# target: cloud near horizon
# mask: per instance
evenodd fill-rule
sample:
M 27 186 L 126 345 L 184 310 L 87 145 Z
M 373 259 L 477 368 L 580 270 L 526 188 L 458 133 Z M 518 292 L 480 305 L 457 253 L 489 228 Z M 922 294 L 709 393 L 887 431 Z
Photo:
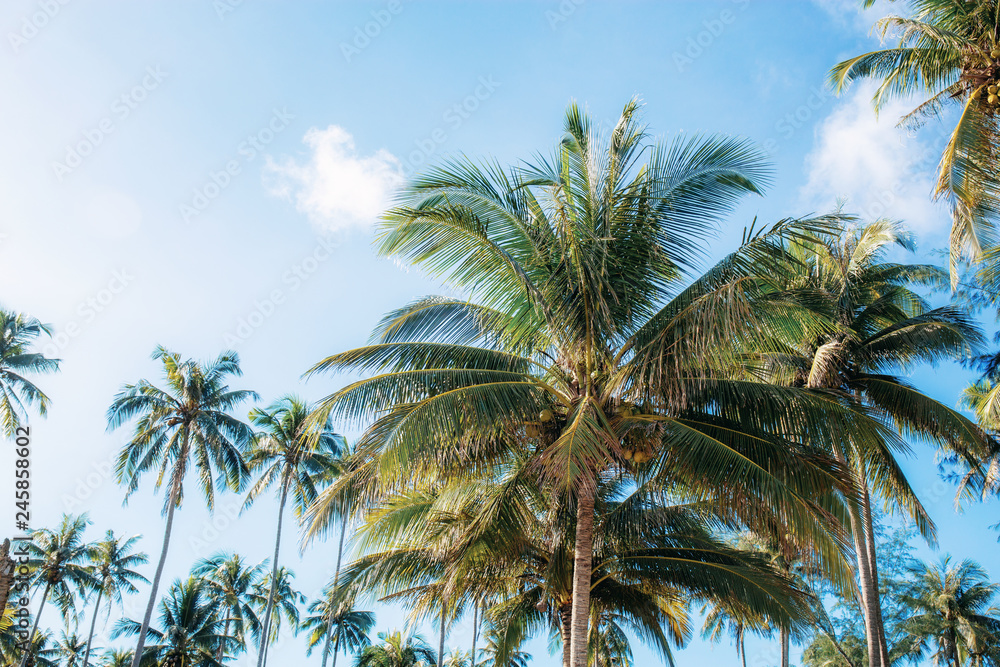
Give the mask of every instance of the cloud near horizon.
M 265 169 L 265 181 L 270 194 L 295 202 L 297 210 L 307 215 L 312 223 L 328 232 L 369 229 L 378 217 L 389 205 L 393 194 L 404 182 L 402 163 L 389 151 L 380 149 L 367 156 L 359 155 L 352 135 L 339 125 L 329 125 L 326 129 L 310 128 L 302 139 L 311 153 L 306 161 L 301 163 L 290 157 L 277 161 L 269 157 Z

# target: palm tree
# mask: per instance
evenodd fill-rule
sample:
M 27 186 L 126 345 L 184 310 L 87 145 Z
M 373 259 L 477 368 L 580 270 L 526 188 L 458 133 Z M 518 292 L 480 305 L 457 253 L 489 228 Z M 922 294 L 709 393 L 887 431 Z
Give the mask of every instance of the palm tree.
M 904 602 L 912 608 L 913 614 L 904 625 L 916 652 L 922 653 L 933 645 L 935 649 L 931 656 L 935 664 L 962 667 L 969 656 L 996 644 L 1000 637 L 1000 617 L 989 606 L 992 599 L 1000 590 L 1000 584 L 990 583 L 987 574 L 980 565 L 968 559 L 954 566 L 949 556 L 945 556 L 935 565 L 920 563 L 911 568 L 909 580 L 901 595 Z
M 224 618 L 223 636 L 237 638 L 239 648 L 245 651 L 248 634 L 259 640 L 262 635 L 261 623 L 255 610 L 254 603 L 256 589 L 265 573 L 265 562 L 249 567 L 244 561 L 241 555 L 233 553 L 220 553 L 196 563 L 191 572 L 192 576 L 203 580 L 208 588 L 208 595 L 213 605 L 219 607 Z M 226 642 L 221 642 L 216 653 L 216 659 L 221 661 Z
M 45 416 L 50 400 L 41 390 L 24 376 L 28 374 L 53 372 L 58 370 L 59 360 L 46 358 L 43 354 L 31 351 L 33 343 L 42 334 L 49 335 L 51 330 L 36 319 L 0 307 L 0 421 L 5 437 L 14 436 L 23 419 L 27 419 L 27 408 L 36 407 L 40 415 Z
M 586 667 L 595 501 L 600 485 L 619 476 L 650 475 L 661 488 L 682 489 L 686 496 L 718 504 L 722 511 L 749 524 L 769 523 L 784 533 L 810 534 L 825 565 L 845 576 L 846 570 L 828 518 L 843 515 L 834 487 L 847 482 L 836 462 L 813 458 L 817 446 L 857 433 L 881 432 L 885 428 L 818 393 L 731 377 L 730 369 L 747 348 L 771 349 L 779 332 L 795 338 L 821 323 L 781 295 L 775 284 L 789 269 L 784 243 L 825 229 L 824 220 L 784 221 L 762 232 L 749 231 L 742 247 L 685 287 L 702 241 L 745 194 L 758 193 L 769 178 L 760 153 L 744 141 L 723 137 L 694 137 L 650 145 L 632 101 L 604 142 L 575 104 L 567 111 L 565 137 L 552 158 L 510 171 L 461 158 L 416 179 L 384 218 L 378 238 L 380 252 L 418 265 L 470 299 L 428 297 L 388 315 L 376 332 L 374 344 L 329 357 L 310 370 L 374 374 L 324 399 L 317 419 L 333 415 L 370 425 L 358 444 L 363 463 L 355 477 L 376 480 L 381 488 L 399 488 L 416 478 L 442 479 L 482 471 L 513 451 L 526 453 L 544 474 L 542 483 L 576 513 L 570 647 L 572 667 Z M 745 489 L 754 489 L 758 502 L 746 502 Z
M 282 616 L 287 620 L 294 634 L 298 634 L 300 627 L 300 614 L 298 606 L 306 601 L 305 595 L 293 589 L 291 585 L 295 573 L 283 566 L 276 571 L 274 578 L 270 573 L 253 586 L 250 596 L 250 603 L 256 610 L 261 623 L 262 629 L 258 648 L 264 651 L 265 662 L 268 647 L 276 640 L 280 633 Z M 269 617 L 265 615 L 270 608 Z
M 479 480 L 422 492 L 411 492 L 386 500 L 368 519 L 360 537 L 367 553 L 345 570 L 345 586 L 407 603 L 416 619 L 436 611 L 442 597 L 448 597 L 456 618 L 470 601 L 493 600 L 487 613 L 495 659 L 504 662 L 534 633 L 550 630 L 563 636 L 563 665 L 568 664 L 573 582 L 573 513 L 562 510 L 537 483 L 537 470 L 509 466 L 502 484 L 485 486 Z M 767 557 L 734 549 L 712 537 L 704 527 L 708 508 L 664 506 L 661 496 L 647 488 L 632 489 L 624 481 L 603 487 L 596 501 L 595 566 L 591 576 L 591 617 L 602 619 L 601 634 L 592 633 L 588 643 L 593 654 L 609 656 L 610 642 L 597 652 L 605 632 L 619 646 L 625 627 L 648 642 L 669 663 L 671 643 L 681 644 L 691 631 L 685 599 L 731 600 L 735 611 L 748 618 L 768 618 L 789 627 L 809 618 L 808 603 L 784 573 L 770 566 Z
M 946 285 L 946 273 L 932 266 L 890 263 L 885 254 L 892 245 L 914 251 L 912 239 L 896 221 L 880 220 L 855 228 L 851 218 L 845 218 L 845 227 L 817 243 L 799 243 L 791 250 L 800 274 L 786 287 L 808 295 L 815 309 L 836 326 L 821 336 L 790 342 L 790 349 L 769 358 L 775 381 L 838 393 L 856 402 L 859 408 L 886 419 L 888 438 L 871 440 L 850 437 L 835 445 L 831 453 L 853 471 L 859 502 L 849 515 L 855 547 L 856 571 L 872 667 L 890 665 L 879 594 L 871 494 L 879 494 L 889 503 L 907 513 L 926 537 L 933 538 L 933 525 L 894 457 L 894 451 L 906 452 L 908 448 L 894 433 L 902 433 L 938 444 L 943 450 L 966 453 L 989 447 L 989 438 L 963 415 L 916 390 L 899 373 L 909 371 L 915 364 L 970 357 L 984 339 L 968 314 L 950 305 L 932 309 L 913 289 L 914 285 Z
M 455 648 L 443 659 L 443 667 L 470 667 L 471 663 L 471 654 L 472 653 Z
M 138 667 L 155 603 L 169 544 L 175 510 L 182 503 L 184 478 L 190 465 L 197 469 L 201 489 L 210 510 L 214 507 L 213 475 L 217 474 L 216 484 L 221 490 L 225 485 L 235 491 L 241 491 L 249 475 L 242 451 L 253 434 L 248 426 L 231 415 L 231 411 L 248 399 L 257 399 L 257 393 L 245 390 L 231 390 L 226 383 L 228 377 L 242 375 L 236 352 L 226 352 L 207 364 L 185 359 L 159 346 L 151 357 L 162 362 L 167 388 L 161 389 L 144 380 L 125 386 L 116 396 L 107 414 L 109 431 L 116 429 L 134 418 L 138 418 L 130 441 L 124 446 L 117 459 L 116 474 L 118 481 L 127 485 L 125 500 L 138 488 L 140 478 L 150 470 L 158 470 L 154 489 L 158 489 L 169 473 L 169 491 L 165 500 L 166 524 L 162 548 L 144 617 L 139 631 L 133 666 Z
M 102 658 L 101 667 L 128 667 L 132 664 L 133 658 L 133 651 L 126 649 L 108 649 Z
M 147 579 L 132 569 L 149 561 L 146 553 L 134 551 L 140 536 L 126 537 L 116 537 L 112 531 L 108 530 L 103 540 L 95 544 L 91 558 L 95 588 L 97 592 L 93 616 L 86 644 L 82 667 L 88 667 L 91 646 L 102 597 L 107 597 L 109 615 L 112 603 L 122 604 L 124 594 L 134 594 L 138 592 L 136 582 L 150 583 Z
M 704 605 L 701 610 L 705 617 L 701 636 L 714 644 L 722 640 L 723 636 L 727 633 L 732 636 L 737 655 L 741 660 L 743 667 L 746 667 L 746 636 L 748 632 L 763 634 L 770 631 L 763 619 L 758 617 L 747 616 L 744 610 L 727 604 L 727 600 L 721 600 L 712 604 Z
M 60 641 L 53 647 L 54 651 L 54 655 L 58 657 L 59 664 L 63 667 L 77 667 L 83 663 L 86 649 L 88 642 L 81 637 L 74 631 L 68 634 L 63 630 Z
M 270 581 L 276 585 L 284 509 L 290 492 L 292 496 L 294 513 L 299 516 L 316 500 L 318 484 L 329 480 L 329 475 L 344 444 L 343 438 L 332 431 L 332 422 L 327 420 L 317 432 L 311 431 L 307 422 L 314 408 L 296 396 L 285 396 L 266 408 L 251 410 L 250 420 L 260 431 L 255 434 L 253 446 L 248 457 L 248 465 L 252 473 L 259 473 L 260 477 L 247 494 L 245 509 L 264 491 L 277 482 L 279 501 L 278 518 Z M 268 626 L 274 599 L 274 588 L 269 593 L 264 615 L 264 635 L 268 637 Z M 263 667 L 266 646 L 262 644 L 256 666 Z
M 90 563 L 94 552 L 94 546 L 84 541 L 84 534 L 90 522 L 86 513 L 78 516 L 64 515 L 56 530 L 40 529 L 33 531 L 29 547 L 28 564 L 33 573 L 33 582 L 36 587 L 44 587 L 30 636 L 35 638 L 45 604 L 51 595 L 65 616 L 74 607 L 76 595 L 82 595 L 95 581 Z M 20 665 L 25 667 L 33 651 L 24 651 Z
M 357 653 L 370 644 L 369 635 L 375 623 L 374 612 L 355 610 L 353 598 L 346 595 L 338 585 L 336 578 L 323 591 L 322 597 L 311 602 L 307 610 L 309 614 L 302 622 L 300 628 L 309 632 L 307 643 L 307 655 L 311 655 L 313 649 L 322 642 L 322 666 L 326 667 L 326 662 L 332 651 L 333 659 L 333 667 L 336 667 L 337 656 L 342 647 L 350 653 Z
M 176 580 L 160 604 L 159 627 L 148 627 L 147 632 L 157 643 L 146 646 L 139 662 L 144 667 L 220 667 L 223 663 L 215 658 L 216 650 L 220 644 L 224 646 L 223 656 L 232 655 L 239 645 L 235 637 L 223 634 L 223 620 L 210 600 L 211 593 L 206 582 L 190 576 L 186 581 Z M 134 636 L 142 632 L 143 625 L 131 619 L 120 619 L 111 635 L 112 639 L 125 635 Z
M 998 138 L 997 112 L 1000 101 L 996 86 L 1000 77 L 1000 33 L 997 29 L 1000 4 L 995 0 L 976 0 L 965 2 L 950 0 L 909 0 L 910 16 L 886 16 L 875 25 L 883 41 L 890 34 L 900 34 L 899 45 L 862 54 L 839 63 L 831 70 L 830 78 L 839 93 L 852 81 L 869 78 L 879 82 L 873 101 L 876 112 L 895 99 L 919 95 L 927 99 L 902 119 L 899 124 L 917 126 L 929 117 L 936 117 L 947 107 L 958 108 L 958 119 L 940 160 L 934 197 L 945 199 L 952 206 L 951 269 L 953 283 L 957 278 L 957 264 L 963 256 L 977 259 L 995 239 L 995 226 L 1000 206 L 1000 184 L 995 176 L 999 164 L 994 146 Z M 876 0 L 862 0 L 865 7 L 871 7 Z
M 510 651 L 496 641 L 496 636 L 487 633 L 487 642 L 482 652 L 486 659 L 485 665 L 489 667 L 528 667 L 532 655 L 518 650 Z
M 358 655 L 354 663 L 355 667 L 429 667 L 437 663 L 437 657 L 434 652 L 420 635 L 411 635 L 404 638 L 401 632 L 396 631 L 389 633 L 378 633 L 379 643 L 373 644 L 363 649 Z

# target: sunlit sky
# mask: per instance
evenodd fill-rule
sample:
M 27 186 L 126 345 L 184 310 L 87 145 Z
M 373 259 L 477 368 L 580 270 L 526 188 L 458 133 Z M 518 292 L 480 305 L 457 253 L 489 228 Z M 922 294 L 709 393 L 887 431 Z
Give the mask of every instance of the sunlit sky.
M 123 509 L 122 490 L 106 472 L 128 431 L 106 433 L 105 412 L 121 384 L 143 378 L 159 381 L 158 365 L 148 357 L 157 344 L 202 360 L 231 347 L 240 353 L 245 374 L 234 386 L 257 390 L 265 403 L 292 391 L 315 401 L 345 382 L 343 377 L 300 378 L 305 370 L 325 356 L 363 343 L 382 313 L 442 287 L 372 253 L 372 224 L 400 182 L 427 165 L 459 153 L 512 163 L 556 144 L 566 104 L 577 99 L 605 127 L 633 95 L 645 101 L 645 118 L 656 135 L 715 132 L 748 136 L 768 150 L 776 173 L 767 195 L 746 202 L 721 230 L 708 254 L 714 257 L 734 247 L 748 222 L 829 211 L 843 198 L 851 212 L 904 219 L 917 234 L 923 256 L 946 243 L 947 214 L 928 198 L 944 126 L 933 123 L 910 137 L 893 127 L 908 105 L 894 104 L 876 119 L 868 101 L 872 90 L 859 86 L 838 99 L 824 86 L 826 71 L 840 59 L 876 45 L 868 29 L 884 8 L 861 15 L 851 0 L 657 2 L 578 0 L 555 2 L 350 2 L 5 0 L 0 24 L 0 303 L 51 324 L 54 337 L 42 343 L 49 354 L 63 359 L 61 373 L 37 380 L 53 401 L 48 419 L 33 418 L 33 525 L 54 525 L 63 512 L 90 512 L 94 540 L 107 529 L 144 536 L 142 547 L 155 558 L 161 545 L 160 498 L 152 492 L 152 478 Z M 263 500 L 237 519 L 238 497 L 222 496 L 213 522 L 192 488 L 178 516 L 165 581 L 184 575 L 194 560 L 225 548 L 262 560 L 272 551 L 276 503 Z M 938 479 L 933 450 L 919 443 L 904 467 L 938 525 L 940 551 L 977 559 L 1000 578 L 995 504 L 954 511 L 952 488 Z M 290 533 L 282 550 L 299 589 L 312 597 L 330 577 L 335 543 L 315 543 L 300 554 Z M 953 365 L 915 371 L 913 379 L 925 391 L 952 406 L 971 374 Z M 735 663 L 735 651 L 697 638 L 676 653 L 678 664 Z M 304 637 L 286 639 L 270 653 L 272 664 L 303 664 Z M 753 641 L 747 660 L 760 667 L 778 662 L 776 642 Z M 378 630 L 404 626 L 402 611 L 378 605 Z M 541 638 L 530 645 L 535 665 L 558 665 Z M 471 622 L 455 627 L 446 645 L 470 648 Z M 0 476 L 0 498 L 12 499 L 12 475 Z M 658 664 L 647 650 L 637 648 L 638 664 Z M 0 534 L 13 532 L 13 510 L 3 522 Z M 141 594 L 128 614 L 140 619 Z M 12 452 L 5 448 L 0 458 L 9 471 Z M 234 664 L 252 665 L 253 650 Z M 434 629 L 421 631 L 436 646 Z

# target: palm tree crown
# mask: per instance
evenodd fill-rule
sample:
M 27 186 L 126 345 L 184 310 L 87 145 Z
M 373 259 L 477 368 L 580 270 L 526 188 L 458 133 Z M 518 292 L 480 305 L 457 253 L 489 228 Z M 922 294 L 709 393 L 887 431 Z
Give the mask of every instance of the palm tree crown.
M 14 435 L 17 428 L 27 416 L 27 408 L 36 407 L 41 415 L 45 415 L 49 405 L 49 398 L 25 376 L 29 374 L 58 371 L 59 360 L 46 358 L 43 354 L 31 351 L 31 346 L 40 335 L 50 333 L 48 327 L 33 318 L 0 308 L 0 426 L 7 437 Z

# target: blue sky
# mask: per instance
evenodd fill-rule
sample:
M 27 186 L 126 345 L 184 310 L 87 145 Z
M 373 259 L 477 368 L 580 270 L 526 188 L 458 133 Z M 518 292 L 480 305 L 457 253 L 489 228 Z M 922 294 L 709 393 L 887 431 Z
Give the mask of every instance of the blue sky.
M 754 215 L 764 221 L 828 210 L 845 197 L 850 211 L 905 219 L 927 252 L 946 243 L 947 215 L 928 199 L 942 131 L 934 123 L 911 137 L 892 127 L 907 105 L 894 105 L 877 121 L 862 87 L 837 99 L 823 86 L 828 68 L 844 57 L 875 45 L 867 30 L 882 8 L 861 16 L 851 0 L 674 2 L 567 0 L 556 2 L 351 2 L 6 0 L 0 23 L 0 202 L 0 298 L 7 307 L 31 313 L 54 328 L 48 351 L 63 360 L 63 372 L 40 381 L 54 402 L 48 420 L 34 419 L 34 525 L 52 525 L 64 511 L 91 511 L 95 538 L 106 529 L 146 535 L 142 548 L 156 554 L 160 546 L 159 500 L 147 485 L 122 509 L 122 491 L 104 472 L 127 433 L 106 434 L 104 413 L 121 383 L 159 376 L 149 354 L 157 343 L 201 359 L 233 346 L 242 356 L 246 376 L 237 384 L 259 391 L 266 402 L 291 391 L 316 400 L 341 384 L 343 377 L 301 381 L 301 373 L 324 356 L 363 343 L 382 313 L 442 287 L 371 252 L 371 225 L 401 181 L 429 163 L 460 153 L 514 163 L 558 142 L 565 105 L 576 99 L 606 126 L 630 97 L 639 96 L 654 134 L 715 132 L 744 135 L 766 147 L 776 174 L 767 196 L 748 201 L 721 230 L 708 255 L 730 250 Z M 263 501 L 237 520 L 229 517 L 239 500 L 225 497 L 213 522 L 192 493 L 178 518 L 166 577 L 182 576 L 195 559 L 226 547 L 263 560 L 270 552 L 275 508 Z M 998 577 L 995 504 L 953 511 L 951 489 L 937 478 L 932 451 L 918 444 L 905 468 L 939 526 L 940 550 L 978 559 Z M 332 543 L 314 544 L 299 558 L 290 539 L 283 550 L 303 592 L 316 592 L 332 569 Z M 952 365 L 914 372 L 915 383 L 951 405 L 970 375 Z M 695 640 L 676 654 L 680 664 L 735 661 L 734 651 Z M 774 644 L 753 643 L 751 665 L 776 664 Z M 272 650 L 273 658 L 299 661 L 303 642 L 298 638 Z M 403 625 L 399 610 L 380 609 L 379 629 Z M 456 627 L 448 644 L 468 646 L 468 623 Z M 534 665 L 559 664 L 536 641 Z M 10 479 L 0 479 L 0 497 L 10 497 Z

